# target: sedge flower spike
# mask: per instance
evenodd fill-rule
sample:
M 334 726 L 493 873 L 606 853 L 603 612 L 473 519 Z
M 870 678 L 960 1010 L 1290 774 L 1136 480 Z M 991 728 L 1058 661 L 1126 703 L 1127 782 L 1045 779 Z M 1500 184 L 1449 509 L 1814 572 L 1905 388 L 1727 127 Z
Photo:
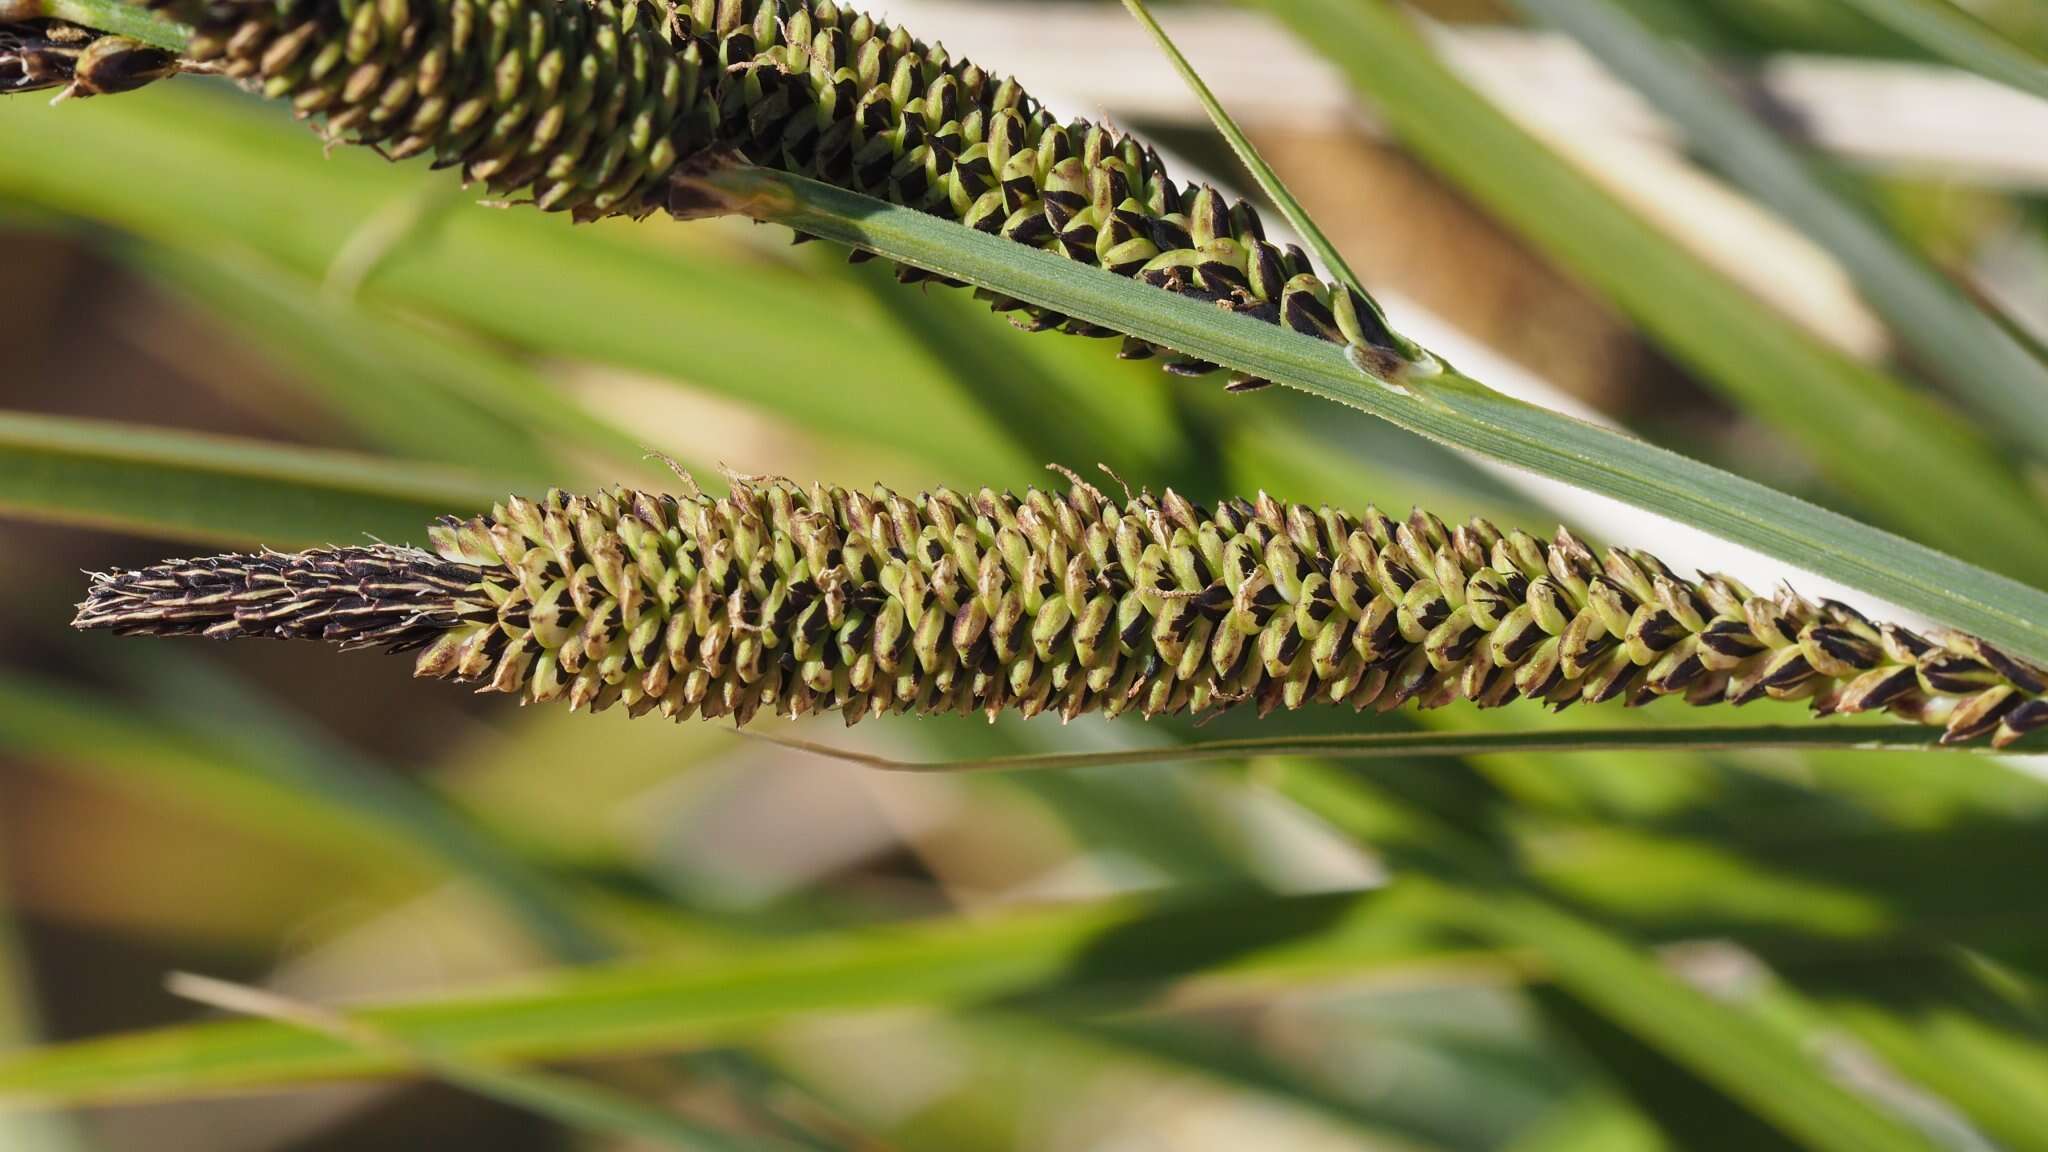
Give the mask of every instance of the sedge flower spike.
M 107 35 L 56 20 L 14 24 L 0 23 L 0 95 L 57 89 L 62 97 L 108 95 L 129 91 L 176 73 L 181 67 L 174 54 L 123 36 Z
M 2048 674 L 1967 635 L 1928 637 L 1786 591 L 1762 597 L 1725 575 L 1685 580 L 1642 551 L 1595 552 L 1561 529 L 1549 542 L 1475 520 L 1453 528 L 1419 510 L 1404 520 L 1280 502 L 1266 495 L 1203 508 L 1170 491 L 1116 502 L 1072 477 L 1068 491 L 895 494 L 737 477 L 727 498 L 628 491 L 509 500 L 477 519 L 446 518 L 429 532 L 431 550 L 384 545 L 214 556 L 95 577 L 75 625 L 135 634 L 293 637 L 417 652 L 416 671 L 538 701 L 705 718 L 837 712 L 849 723 L 881 713 L 1157 714 L 1328 703 L 1380 709 L 1535 699 L 1553 707 L 1677 696 L 1693 704 L 1805 698 L 1819 714 L 1881 711 L 1945 728 L 1944 740 L 2007 743 L 2048 724 Z
M 830 0 L 404 0 L 150 0 L 151 6 L 193 27 L 189 64 L 226 75 L 323 123 L 328 137 L 372 146 L 393 159 L 426 155 L 500 197 L 587 219 L 668 211 L 683 217 L 732 208 L 699 179 L 708 167 L 738 162 L 790 172 L 919 210 L 1352 348 L 1373 363 L 1399 364 L 1411 351 L 1368 296 L 1320 278 L 1300 248 L 1268 243 L 1259 213 L 1247 202 L 1174 181 L 1154 150 L 1127 134 L 1082 119 L 1059 121 L 1016 83 Z M 1116 333 L 1012 298 L 988 297 L 1025 327 L 1107 337 Z M 1168 371 L 1202 375 L 1215 366 L 1127 337 L 1124 356 L 1164 355 Z M 1230 387 L 1253 388 L 1265 381 L 1237 373 Z M 905 267 L 905 281 L 933 278 Z

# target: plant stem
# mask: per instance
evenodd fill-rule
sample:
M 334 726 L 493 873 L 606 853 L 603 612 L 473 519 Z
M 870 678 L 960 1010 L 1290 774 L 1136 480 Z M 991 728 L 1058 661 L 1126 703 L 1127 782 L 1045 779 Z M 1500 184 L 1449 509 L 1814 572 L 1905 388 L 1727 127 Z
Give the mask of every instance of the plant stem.
M 1529 752 L 1700 751 L 1942 749 L 1938 732 L 1918 724 L 1727 727 L 1719 726 L 1514 731 L 1386 732 L 1324 736 L 1232 739 L 1154 747 L 937 761 L 907 761 L 813 742 L 766 735 L 752 737 L 824 757 L 883 770 L 919 773 L 1002 772 L 1242 760 L 1253 757 L 1318 757 L 1334 761 L 1453 757 Z M 1980 748 L 1947 747 L 1949 751 L 1985 751 Z
M 1215 129 L 1223 136 L 1245 168 L 1335 279 L 1359 294 L 1374 310 L 1381 310 L 1335 246 L 1264 159 L 1150 11 L 1144 0 L 1124 0 L 1125 7 L 1151 34 L 1207 112 Z M 1429 354 L 1397 332 L 1393 332 L 1400 353 L 1411 362 L 1426 363 Z

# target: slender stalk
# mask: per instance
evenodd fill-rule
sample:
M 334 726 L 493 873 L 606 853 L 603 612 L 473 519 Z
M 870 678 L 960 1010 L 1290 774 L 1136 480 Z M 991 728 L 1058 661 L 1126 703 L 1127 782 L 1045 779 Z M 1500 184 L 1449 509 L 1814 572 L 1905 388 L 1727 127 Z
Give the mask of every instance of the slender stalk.
M 1689 726 L 1562 731 L 1478 732 L 1404 732 L 1218 740 L 1163 747 L 912 762 L 857 750 L 771 735 L 754 737 L 831 759 L 889 771 L 938 774 L 1073 769 L 1240 760 L 1267 757 L 1314 757 L 1332 760 L 1427 759 L 1515 753 L 1615 752 L 1619 751 L 1922 750 L 1957 746 L 1941 744 L 1939 735 L 1920 725 L 1895 724 L 1863 726 Z
M 173 994 L 217 1009 L 304 1030 L 419 1070 L 477 1095 L 556 1120 L 568 1127 L 690 1152 L 799 1152 L 800 1146 L 776 1140 L 735 1136 L 583 1079 L 442 1052 L 410 1043 L 360 1017 L 352 1017 L 265 990 L 186 973 L 172 973 L 166 984 Z
M 1333 276 L 1371 302 L 1362 284 L 1334 244 L 1267 163 L 1142 0 L 1123 0 L 1125 8 L 1147 29 L 1209 115 L 1211 122 L 1258 184 Z M 1426 362 L 1427 353 L 1395 332 L 1398 350 L 1411 361 Z

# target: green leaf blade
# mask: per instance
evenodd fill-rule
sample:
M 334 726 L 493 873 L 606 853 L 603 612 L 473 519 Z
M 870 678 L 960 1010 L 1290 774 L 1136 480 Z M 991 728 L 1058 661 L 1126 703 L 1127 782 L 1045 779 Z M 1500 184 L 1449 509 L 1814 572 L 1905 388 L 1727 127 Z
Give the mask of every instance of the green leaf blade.
M 1313 756 L 1333 760 L 1419 759 L 1520 753 L 1792 750 L 1797 749 L 1926 749 L 1940 747 L 1940 730 L 1912 724 L 1833 724 L 1788 726 L 1688 726 L 1597 729 L 1541 729 L 1526 731 L 1401 731 L 1338 735 L 1228 739 L 1092 752 L 1031 754 L 937 761 L 906 761 L 797 740 L 763 737 L 781 745 L 873 768 L 921 773 L 1004 772 L 1240 760 L 1259 757 Z M 1965 754 L 1976 749 L 1952 748 Z
M 764 260 L 645 241 L 682 225 L 609 221 L 581 229 L 533 211 L 456 207 L 413 241 L 387 255 L 359 290 L 363 306 L 415 310 L 518 348 L 655 375 L 740 401 L 797 427 L 912 455 L 956 470 L 1031 475 L 1045 462 L 1025 457 L 995 423 L 961 394 L 941 366 L 897 333 L 859 290 Z M 322 278 L 370 221 L 427 182 L 453 179 L 420 163 L 392 165 L 359 148 L 329 155 L 279 108 L 257 105 L 188 78 L 110 99 L 72 102 L 53 110 L 34 100 L 0 101 L 0 194 L 172 246 L 252 251 L 302 277 Z
M 1672 120 L 1703 155 L 1838 258 L 1866 298 L 1948 387 L 1979 409 L 1989 424 L 2042 460 L 2048 456 L 2048 367 L 1996 320 L 1977 309 L 1955 286 L 1891 235 L 1869 214 L 1843 197 L 1680 50 L 1660 41 L 1609 0 L 1514 0 L 1524 12 L 1574 37 Z
M 15 413 L 0 414 L 0 511 L 27 518 L 235 547 L 297 548 L 359 541 L 370 535 L 396 543 L 424 541 L 427 526 L 439 515 L 480 509 L 513 490 L 467 471 L 335 452 L 107 422 Z
M 1168 903 L 1124 901 L 851 932 L 736 951 L 716 957 L 557 973 L 517 988 L 364 1011 L 363 1020 L 403 1043 L 468 1059 L 563 1059 L 715 1044 L 778 1022 L 807 1015 L 920 1005 L 962 1006 L 1010 996 L 1099 996 L 1149 988 L 1192 974 L 1220 987 L 1256 987 L 1416 967 L 1498 966 L 1497 958 L 1451 945 L 1416 901 L 1401 892 L 1233 900 L 1184 908 Z M 194 1024 L 0 1056 L 0 1105 L 150 1099 L 347 1078 L 386 1077 L 406 1071 L 404 1060 L 270 1022 L 232 1021 Z
M 1387 326 L 1384 312 L 1366 289 L 1333 243 L 1265 160 L 1153 15 L 1145 0 L 1123 0 L 1125 8 L 1142 24 L 1185 81 L 1215 127 L 1256 182 L 1337 281 L 1355 291 L 1378 313 L 1382 326 Z M 1401 354 L 1413 361 L 1424 357 L 1421 350 L 1395 332 Z
M 1865 15 L 1903 35 L 1932 54 L 1956 66 L 2048 100 L 2048 65 L 2032 53 L 2008 42 L 1994 31 L 1943 0 L 1842 0 Z

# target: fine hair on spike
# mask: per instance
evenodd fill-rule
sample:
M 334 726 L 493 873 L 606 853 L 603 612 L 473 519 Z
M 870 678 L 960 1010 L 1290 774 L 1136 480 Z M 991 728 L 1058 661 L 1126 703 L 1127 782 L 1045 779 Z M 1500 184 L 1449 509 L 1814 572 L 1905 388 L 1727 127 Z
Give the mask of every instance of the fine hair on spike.
M 84 629 L 109 629 L 119 634 L 198 635 L 218 640 L 249 636 L 330 641 L 346 649 L 374 647 L 398 653 L 424 647 L 453 627 L 497 619 L 494 607 L 479 591 L 484 572 L 476 566 L 457 563 L 418 549 L 378 545 L 319 549 L 291 554 L 268 551 L 172 561 L 135 572 L 92 574 L 88 599 L 81 605 L 73 626 Z
M 2048 723 L 2048 673 L 1973 636 L 1923 636 L 1826 600 L 1758 595 L 1726 575 L 1684 580 L 1647 552 L 1594 549 L 1562 529 L 1549 540 L 1475 520 L 1453 527 L 1419 508 L 1400 521 L 1369 507 L 1360 515 L 1260 496 L 1202 508 L 1174 492 L 1128 494 L 1120 505 L 1064 469 L 1070 489 L 898 495 L 747 476 L 726 498 L 631 491 L 509 499 L 484 516 L 438 522 L 426 550 L 385 545 L 214 556 L 94 577 L 75 624 L 130 634 L 286 637 L 417 652 L 416 673 L 598 711 L 615 703 L 680 719 L 838 713 L 849 723 L 882 713 L 1161 714 L 1339 704 L 1360 708 L 1499 706 L 1524 697 L 1554 709 L 1609 701 L 1638 706 L 1669 695 L 1696 705 L 1806 699 L 1817 714 L 1882 712 L 1944 728 L 1944 740 L 2010 743 Z
M 142 0 L 193 29 L 186 64 L 232 79 L 319 122 L 326 139 L 368 145 L 392 160 L 425 155 L 505 203 L 527 202 L 581 220 L 668 212 L 681 218 L 745 208 L 706 184 L 705 173 L 736 162 L 793 173 L 924 212 L 1352 349 L 1378 365 L 1406 363 L 1378 304 L 1358 291 L 1320 278 L 1300 247 L 1270 243 L 1258 209 L 1207 186 L 1176 182 L 1152 147 L 1109 124 L 1056 117 L 1016 83 L 833 0 L 582 0 L 418 0 L 376 4 L 337 0 Z M 983 291 L 982 296 L 1024 328 L 1105 337 L 1118 333 L 1040 306 Z M 1175 375 L 1210 375 L 1217 366 L 1127 337 L 1121 355 L 1160 360 Z M 1234 372 L 1224 386 L 1240 392 L 1269 382 Z M 904 282 L 951 282 L 908 266 L 898 269 Z

